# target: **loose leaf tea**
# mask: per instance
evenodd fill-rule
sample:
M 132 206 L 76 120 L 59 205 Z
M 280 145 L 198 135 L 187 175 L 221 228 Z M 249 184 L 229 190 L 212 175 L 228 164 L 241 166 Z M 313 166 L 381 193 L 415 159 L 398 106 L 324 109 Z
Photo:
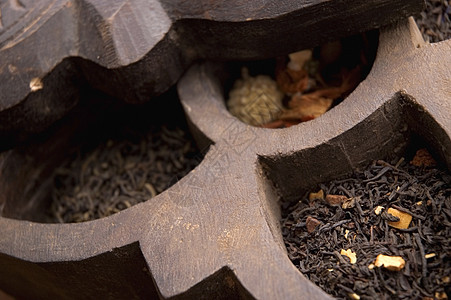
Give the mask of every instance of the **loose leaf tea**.
M 302 273 L 314 283 L 333 296 L 341 298 L 362 299 L 429 299 L 450 296 L 451 256 L 451 176 L 441 170 L 431 167 L 419 167 L 400 161 L 397 165 L 392 165 L 384 161 L 376 161 L 363 172 L 357 172 L 350 178 L 331 181 L 306 194 L 299 202 L 289 209 L 288 214 L 282 220 L 283 234 L 289 257 Z M 318 188 L 323 192 L 326 196 L 318 197 Z
M 424 2 L 426 6 L 419 16 L 416 16 L 415 20 L 423 36 L 424 40 L 432 43 L 442 41 L 451 38 L 451 6 L 449 0 L 428 0 Z
M 201 158 L 188 134 L 179 127 L 170 128 L 164 125 L 155 125 L 145 134 L 134 131 L 126 131 L 127 138 L 106 141 L 93 150 L 78 154 L 75 158 L 56 170 L 53 189 L 51 195 L 53 200 L 49 217 L 53 222 L 82 222 L 108 216 L 115 213 L 156 196 L 185 175 L 198 164 Z

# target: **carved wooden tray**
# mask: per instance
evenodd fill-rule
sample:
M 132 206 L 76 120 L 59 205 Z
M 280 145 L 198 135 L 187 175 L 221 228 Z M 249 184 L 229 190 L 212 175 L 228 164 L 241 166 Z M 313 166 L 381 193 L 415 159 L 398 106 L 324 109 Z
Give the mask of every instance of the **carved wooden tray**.
M 424 4 L 422 0 L 326 1 L 245 1 L 241 0 L 195 1 L 173 0 L 169 1 L 147 0 L 5 0 L 0 3 L 0 126 L 1 150 L 30 134 L 42 130 L 73 108 L 78 101 L 80 89 L 87 84 L 129 102 L 144 102 L 165 91 L 173 85 L 190 64 L 200 58 L 221 59 L 252 59 L 270 57 L 317 45 L 325 40 L 339 38 L 385 25 L 419 12 Z
M 137 205 L 106 218 L 78 224 L 45 224 L 0 217 L 0 288 L 19 298 L 47 299 L 52 298 L 170 298 L 215 299 L 246 298 L 269 299 L 327 299 L 328 295 L 308 281 L 292 264 L 287 256 L 280 231 L 278 197 L 293 198 L 312 184 L 332 179 L 390 153 L 403 153 L 413 132 L 424 138 L 447 168 L 451 169 L 451 94 L 450 88 L 451 40 L 429 45 L 424 43 L 413 20 L 409 19 L 381 29 L 377 58 L 369 75 L 345 101 L 317 119 L 290 128 L 275 130 L 252 127 L 242 123 L 230 115 L 225 106 L 220 73 L 224 72 L 223 63 L 204 63 L 193 66 L 178 83 L 179 96 L 199 143 L 213 143 L 201 164 L 176 184 L 150 201 Z M 0 204 L 14 206 L 10 201 L 27 188 L 27 180 L 32 180 L 47 166 L 32 166 L 13 160 L 15 149 L 0 156 Z M 60 153 L 67 146 L 63 143 L 54 145 L 46 154 Z M 35 205 L 31 197 L 19 205 Z

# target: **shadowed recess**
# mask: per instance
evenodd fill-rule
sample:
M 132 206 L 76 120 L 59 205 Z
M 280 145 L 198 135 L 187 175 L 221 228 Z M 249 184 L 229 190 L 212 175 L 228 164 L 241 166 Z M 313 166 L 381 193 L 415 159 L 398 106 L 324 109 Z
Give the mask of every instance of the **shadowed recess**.
M 154 197 L 175 183 L 199 163 L 203 158 L 190 134 L 181 107 L 174 89 L 151 102 L 140 105 L 123 104 L 115 99 L 87 88 L 81 102 L 63 119 L 55 124 L 48 130 L 12 150 L 0 153 L 0 187 L 2 191 L 0 198 L 0 212 L 3 217 L 49 223 L 71 223 L 92 220 L 107 216 Z
M 228 300 L 234 299 L 238 300 L 245 299 L 255 299 L 241 284 L 232 270 L 228 267 L 224 267 L 219 270 L 191 288 L 189 290 L 170 299 L 174 300 L 191 299 L 207 299 Z
M 142 299 L 158 299 L 158 293 L 137 241 L 135 243 L 121 247 L 100 255 L 79 261 L 65 262 L 33 263 L 17 259 L 0 253 L 0 288 L 18 299 Z

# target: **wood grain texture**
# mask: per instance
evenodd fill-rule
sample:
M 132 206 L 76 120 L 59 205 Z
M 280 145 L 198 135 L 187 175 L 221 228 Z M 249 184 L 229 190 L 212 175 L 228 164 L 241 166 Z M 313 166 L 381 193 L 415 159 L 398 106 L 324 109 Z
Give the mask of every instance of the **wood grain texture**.
M 449 72 L 451 40 L 429 45 L 416 38 L 418 29 L 411 19 L 381 30 L 378 55 L 370 74 L 345 101 L 317 119 L 285 129 L 275 130 L 250 127 L 232 117 L 225 108 L 220 77 L 221 63 L 208 63 L 193 66 L 180 81 L 178 89 L 187 116 L 195 127 L 214 143 L 201 164 L 169 189 L 151 200 L 137 205 L 106 218 L 78 224 L 44 224 L 0 217 L 0 289 L 19 298 L 33 294 L 45 299 L 49 295 L 63 299 L 94 298 L 134 298 L 159 297 L 166 299 L 232 299 L 328 299 L 328 295 L 308 281 L 292 264 L 288 258 L 282 240 L 279 225 L 278 194 L 292 199 L 310 185 L 348 172 L 390 152 L 401 152 L 408 144 L 411 132 L 423 136 L 446 165 L 451 169 L 451 113 L 449 89 Z M 0 156 L 0 190 L 11 188 L 17 180 L 7 181 L 14 167 L 14 150 Z M 33 171 L 32 167 L 20 163 L 25 175 Z M 7 196 L 0 199 L 0 206 L 11 205 Z M 144 261 L 149 273 L 142 275 Z
M 169 1 L 147 0 L 53 0 L 9 0 L 2 2 L 0 9 L 0 140 L 11 143 L 25 135 L 41 131 L 74 107 L 79 99 L 78 90 L 87 84 L 129 102 L 137 103 L 146 101 L 171 87 L 193 61 L 204 58 L 225 60 L 240 59 L 256 59 L 285 54 L 299 49 L 313 46 L 325 41 L 380 27 L 421 11 L 423 0 L 389 0 L 277 1 L 262 0 L 254 1 L 191 1 L 173 0 Z M 41 89 L 31 90 L 30 85 L 36 78 L 42 82 Z

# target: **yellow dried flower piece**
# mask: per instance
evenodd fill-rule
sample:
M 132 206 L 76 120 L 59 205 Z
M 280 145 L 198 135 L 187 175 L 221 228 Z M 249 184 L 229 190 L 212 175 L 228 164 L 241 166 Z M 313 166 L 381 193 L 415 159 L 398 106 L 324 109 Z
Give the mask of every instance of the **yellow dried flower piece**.
M 278 89 L 277 84 L 271 77 L 264 75 L 259 75 L 255 77 L 249 76 L 247 68 L 243 68 L 242 73 L 242 79 L 237 80 L 229 94 L 229 99 L 227 103 L 230 113 L 243 122 L 254 126 L 258 126 L 277 120 L 282 110 L 282 105 L 283 93 Z
M 342 203 L 342 207 L 343 209 L 347 209 L 355 207 L 355 205 L 356 199 L 352 197 L 347 199 Z
M 288 64 L 288 68 L 292 69 L 293 70 L 299 70 L 303 69 L 307 62 L 312 60 L 312 50 L 308 49 L 289 54 L 290 61 Z
M 29 84 L 30 90 L 33 92 L 43 89 L 43 83 L 41 79 L 37 77 L 33 78 L 32 78 Z
M 387 213 L 388 213 L 399 218 L 400 220 L 396 222 L 388 222 L 388 226 L 389 225 L 395 228 L 402 229 L 407 229 L 409 226 L 412 219 L 412 216 L 409 214 L 398 210 L 393 208 L 389 208 L 387 211 Z
M 381 254 L 379 254 L 376 259 L 374 263 L 375 266 L 378 267 L 384 266 L 387 269 L 393 271 L 399 271 L 404 268 L 405 264 L 405 262 L 403 258 L 399 256 L 389 256 Z
M 345 250 L 343 249 L 342 249 L 340 253 L 342 255 L 346 256 L 350 259 L 350 263 L 353 264 L 355 264 L 357 260 L 356 255 L 357 254 L 350 249 Z
M 350 299 L 357 300 L 361 299 L 360 298 L 360 296 L 358 294 L 354 293 L 349 293 L 348 295 Z
M 324 198 L 324 192 L 322 189 L 320 190 L 316 193 L 313 192 L 309 194 L 309 201 L 316 200 L 323 200 Z
M 378 206 L 374 209 L 374 212 L 376 215 L 380 215 L 382 211 L 384 208 L 383 206 Z
M 346 240 L 347 238 L 348 240 L 348 235 L 350 231 L 347 229 L 345 231 L 345 236 L 344 234 Z
M 448 297 L 446 293 L 444 292 L 437 292 L 434 294 L 435 298 L 435 299 L 442 300 L 448 299 Z

